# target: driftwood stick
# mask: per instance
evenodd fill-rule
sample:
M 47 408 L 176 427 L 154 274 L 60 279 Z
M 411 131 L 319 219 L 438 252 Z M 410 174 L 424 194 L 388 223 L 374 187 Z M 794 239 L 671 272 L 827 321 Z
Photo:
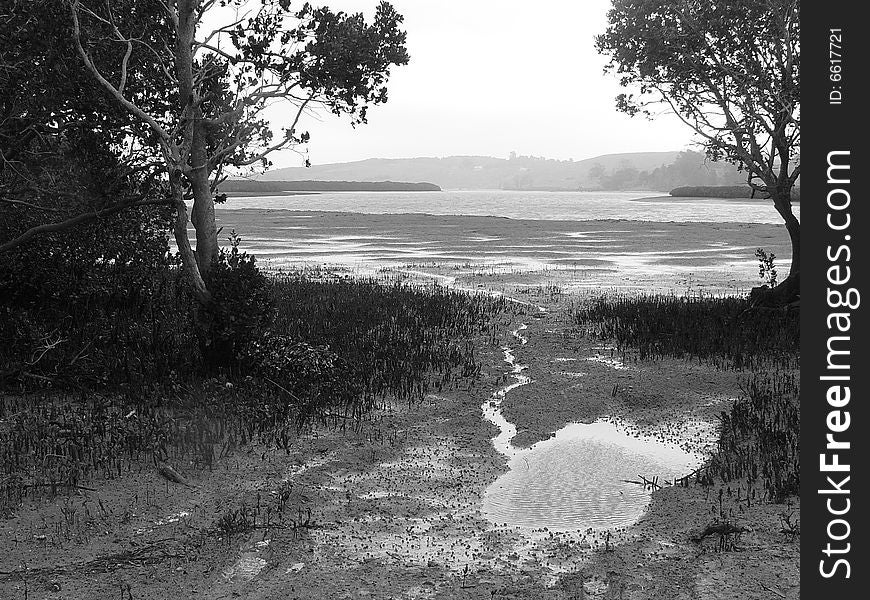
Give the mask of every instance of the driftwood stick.
M 773 593 L 782 598 L 785 598 L 786 596 L 785 594 L 775 589 L 769 587 L 764 584 L 759 582 L 759 585 L 766 590 Z

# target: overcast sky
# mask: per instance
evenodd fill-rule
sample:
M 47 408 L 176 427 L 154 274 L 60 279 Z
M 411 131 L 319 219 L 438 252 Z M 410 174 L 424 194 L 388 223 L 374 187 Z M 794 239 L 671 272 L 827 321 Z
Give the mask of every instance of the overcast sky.
M 688 130 L 671 115 L 664 114 L 653 121 L 616 112 L 613 100 L 620 90 L 615 77 L 601 74 L 605 61 L 594 49 L 594 36 L 604 31 L 610 0 L 422 0 L 393 0 L 393 5 L 405 18 L 410 64 L 393 69 L 389 85 L 389 102 L 369 110 L 369 123 L 353 129 L 347 120 L 324 114 L 300 124 L 312 134 L 308 148 L 311 164 L 353 161 L 368 158 L 467 155 L 506 157 L 511 153 L 578 160 L 606 153 L 680 150 L 692 141 Z M 370 19 L 378 0 L 322 0 L 311 3 L 349 12 L 362 12 Z M 275 167 L 302 165 L 302 157 L 289 151 L 273 156 Z

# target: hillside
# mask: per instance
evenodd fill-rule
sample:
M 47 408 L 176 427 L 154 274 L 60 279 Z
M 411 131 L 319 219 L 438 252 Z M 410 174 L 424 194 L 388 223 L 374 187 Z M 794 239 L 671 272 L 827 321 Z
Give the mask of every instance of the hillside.
M 679 152 L 649 152 L 605 155 L 580 161 L 566 161 L 514 155 L 508 159 L 480 156 L 455 156 L 440 158 L 369 159 L 354 162 L 276 169 L 268 172 L 257 178 L 262 181 L 297 181 L 301 180 L 370 182 L 393 181 L 431 182 L 445 189 L 499 189 L 556 190 L 601 189 L 601 183 L 593 176 L 602 171 L 609 173 L 627 169 L 631 171 L 647 172 L 673 163 Z

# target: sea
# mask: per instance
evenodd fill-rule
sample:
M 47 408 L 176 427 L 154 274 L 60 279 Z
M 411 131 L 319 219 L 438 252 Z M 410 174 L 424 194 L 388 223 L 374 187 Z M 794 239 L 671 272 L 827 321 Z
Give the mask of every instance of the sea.
M 681 222 L 704 221 L 778 224 L 782 221 L 770 202 L 759 200 L 716 199 L 710 198 L 671 198 L 654 191 L 598 192 L 564 192 L 485 190 L 455 190 L 436 192 L 337 192 L 278 196 L 234 197 L 220 208 L 229 210 L 252 209 L 346 212 L 368 214 L 411 214 L 489 216 L 515 219 L 583 221 L 604 219 L 661 222 Z
M 364 276 L 388 273 L 427 278 L 446 284 L 491 285 L 493 281 L 535 285 L 550 282 L 565 288 L 613 288 L 652 291 L 696 289 L 737 293 L 759 284 L 757 248 L 774 253 L 781 273 L 787 273 L 790 253 L 788 238 L 779 215 L 768 201 L 700 198 L 672 198 L 653 191 L 615 192 L 448 191 L 436 192 L 343 192 L 231 198 L 216 211 L 223 244 L 232 230 L 242 238 L 241 248 L 257 256 L 262 267 L 276 271 L 318 268 L 337 269 Z

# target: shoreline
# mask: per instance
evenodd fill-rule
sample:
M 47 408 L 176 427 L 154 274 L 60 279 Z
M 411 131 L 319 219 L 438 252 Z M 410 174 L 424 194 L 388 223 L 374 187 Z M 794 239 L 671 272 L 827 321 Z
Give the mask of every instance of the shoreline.
M 314 195 L 321 193 L 320 191 L 291 191 L 247 192 L 227 191 L 229 192 L 221 192 L 226 195 L 227 199 L 238 198 L 252 198 L 276 196 L 274 197 L 285 196 Z M 221 205 L 217 205 L 215 210 L 233 210 L 225 208 Z
M 601 537 L 590 539 L 590 551 L 577 569 L 560 577 L 552 588 L 575 596 L 581 586 L 588 596 L 651 600 L 670 598 L 709 600 L 735 599 L 768 600 L 771 588 L 782 598 L 799 598 L 799 543 L 780 532 L 780 514 L 799 511 L 799 498 L 791 498 L 786 505 L 759 501 L 749 506 L 732 497 L 731 489 L 746 484 L 738 480 L 725 483 L 717 482 L 708 488 L 694 482 L 689 487 L 667 486 L 653 492 L 646 510 L 636 523 L 619 530 L 608 552 Z M 606 359 L 608 350 L 593 340 L 564 347 L 565 319 L 554 310 L 542 319 L 521 319 L 530 326 L 522 332 L 528 343 L 513 347 L 517 362 L 527 366 L 523 371 L 533 382 L 510 391 L 500 406 L 506 418 L 517 425 L 517 434 L 510 443 L 525 449 L 550 438 L 569 423 L 589 423 L 602 418 L 626 425 L 629 430 L 667 442 L 680 441 L 686 451 L 703 452 L 705 465 L 719 434 L 707 439 L 698 423 L 715 423 L 717 415 L 741 394 L 740 374 L 687 360 L 665 359 L 624 364 Z M 717 552 L 715 537 L 698 542 L 692 540 L 711 519 L 710 504 L 725 489 L 733 520 L 747 528 L 740 538 L 741 552 Z M 571 306 L 571 297 L 565 297 L 557 304 Z M 749 570 L 754 574 L 752 580 L 739 576 Z M 563 348 L 558 356 L 552 355 L 552 348 Z M 528 597 L 539 598 L 529 590 Z

